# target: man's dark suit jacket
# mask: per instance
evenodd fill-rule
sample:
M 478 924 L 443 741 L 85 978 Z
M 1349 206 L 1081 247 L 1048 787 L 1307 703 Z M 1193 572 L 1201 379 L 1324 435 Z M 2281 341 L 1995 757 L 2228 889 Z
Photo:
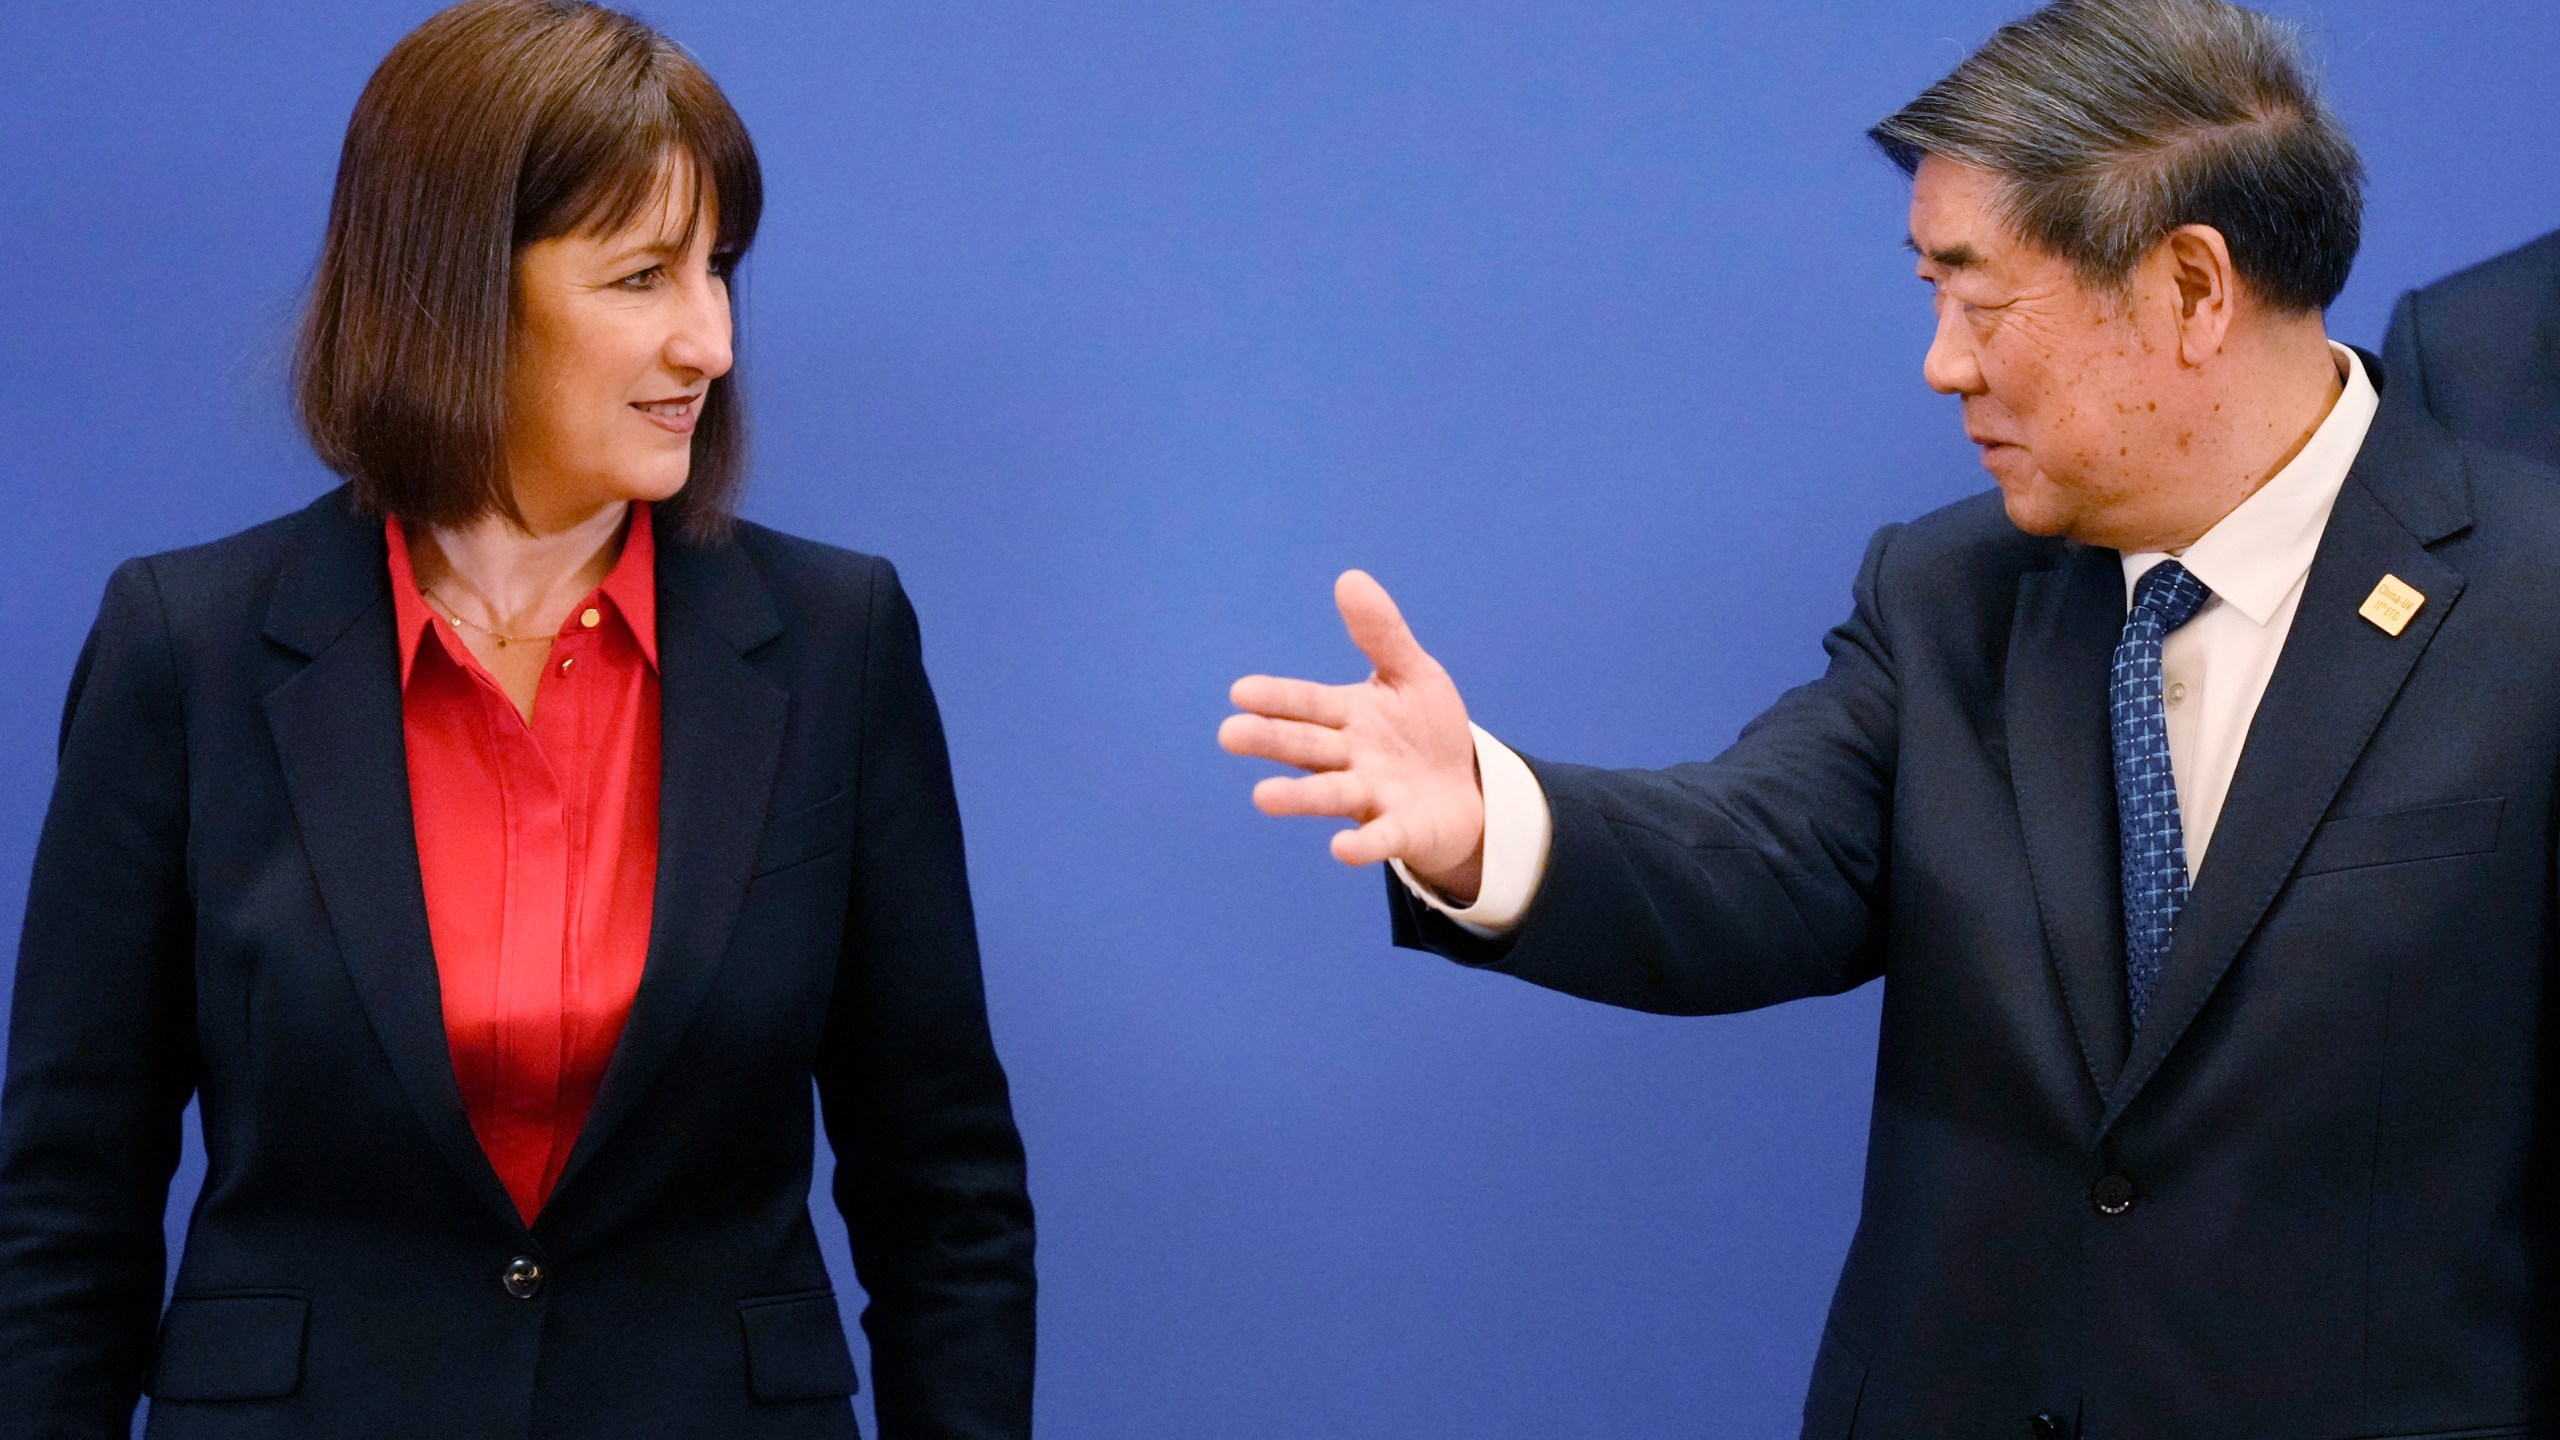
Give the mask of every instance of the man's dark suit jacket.
M 1664 1013 L 1729 1012 L 1886 981 L 1862 1215 L 1819 1348 L 1803 1433 L 1809 1439 L 2084 1435 L 2112 1440 L 2295 1440 L 2560 1434 L 2560 1192 L 2552 1184 L 2560 1121 L 2560 996 L 2553 984 L 2560 763 L 2560 478 L 2401 416 L 2378 423 L 2342 489 L 2142 1030 L 2129 1035 L 2106 696 L 2127 598 L 2117 553 L 2019 533 L 1988 494 L 1876 536 L 1822 678 L 1785 696 L 1717 760 L 1650 773 L 1531 762 L 1555 815 L 1552 859 L 1533 906 L 1507 944 L 1478 941 L 1393 888 L 1397 939 L 1583 997 Z M 2396 637 L 2357 614 L 2386 573 L 2426 598 Z
M 2384 353 L 2396 402 L 2418 404 L 2456 435 L 2560 467 L 2560 231 L 2404 296 L 2395 311 Z
M 0 1437 L 88 1440 L 125 1436 L 138 1390 L 152 1395 L 150 1434 L 163 1438 L 852 1437 L 855 1375 L 809 1215 L 814 1088 L 837 1160 L 833 1191 L 852 1235 L 884 1435 L 984 1439 L 1028 1435 L 1033 1333 L 1032 1227 L 1019 1142 L 986 1023 L 957 813 L 913 615 L 887 563 L 743 525 L 724 543 L 688 543 L 668 526 L 658 556 L 663 756 L 658 901 L 643 982 L 587 1126 L 537 1223 L 522 1224 L 468 1125 L 448 1054 L 412 827 L 384 532 L 339 493 L 242 536 L 121 567 L 75 675 L 20 948 L 0 1132 Z M 162 1216 L 188 1097 L 199 1097 L 208 1169 L 164 1316 Z M 529 1299 L 501 1284 L 517 1256 L 543 1272 Z

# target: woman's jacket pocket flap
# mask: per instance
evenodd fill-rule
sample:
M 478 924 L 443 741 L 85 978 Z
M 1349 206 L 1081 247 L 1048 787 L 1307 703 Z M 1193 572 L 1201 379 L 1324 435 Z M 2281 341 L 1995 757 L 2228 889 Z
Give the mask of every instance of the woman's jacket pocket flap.
M 2296 872 L 2298 876 L 2490 852 L 2497 848 L 2504 798 L 2486 798 L 2328 820 L 2315 831 Z
M 156 1359 L 145 1391 L 156 1401 L 177 1402 L 273 1399 L 290 1395 L 300 1386 L 309 1302 L 298 1295 L 263 1292 L 181 1296 L 173 1299 L 162 1320 Z
M 832 1290 L 742 1301 L 738 1309 L 744 1333 L 749 1390 L 756 1400 L 769 1402 L 846 1397 L 858 1391 L 858 1381 Z
M 758 848 L 755 873 L 760 875 L 784 869 L 841 849 L 851 842 L 856 793 L 849 785 L 820 802 L 774 818 L 766 826 Z

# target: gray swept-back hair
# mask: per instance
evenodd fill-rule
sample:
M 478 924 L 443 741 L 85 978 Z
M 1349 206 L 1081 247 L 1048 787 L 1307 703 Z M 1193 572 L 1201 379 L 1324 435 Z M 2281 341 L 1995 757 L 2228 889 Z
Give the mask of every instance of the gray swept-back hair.
M 2024 241 L 2070 262 L 2089 289 L 2120 293 L 2143 258 L 2179 225 L 2207 225 L 2224 235 L 2243 285 L 2261 302 L 2282 312 L 2323 311 L 2342 290 L 2360 244 L 2364 171 L 2356 149 L 2319 94 L 2294 26 L 2224 0 L 2058 0 L 2002 28 L 1950 74 L 1867 133 L 1907 175 L 1929 154 L 2001 177 L 2001 216 Z

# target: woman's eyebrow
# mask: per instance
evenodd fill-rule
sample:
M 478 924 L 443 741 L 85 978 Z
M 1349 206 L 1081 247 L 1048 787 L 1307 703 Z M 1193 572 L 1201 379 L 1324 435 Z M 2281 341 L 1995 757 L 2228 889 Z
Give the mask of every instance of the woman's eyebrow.
M 665 261 L 681 259 L 687 247 L 676 237 L 663 237 L 653 240 L 638 242 L 607 252 L 605 264 L 618 264 L 644 257 Z

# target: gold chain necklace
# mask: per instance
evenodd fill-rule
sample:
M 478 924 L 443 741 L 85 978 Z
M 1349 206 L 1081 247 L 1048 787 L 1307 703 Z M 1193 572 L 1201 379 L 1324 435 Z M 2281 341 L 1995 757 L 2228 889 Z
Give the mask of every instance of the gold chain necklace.
M 421 586 L 421 594 L 443 608 L 448 619 L 456 625 L 470 628 L 491 637 L 501 650 L 511 643 L 534 643 L 547 642 L 557 637 L 551 635 L 533 636 L 512 635 L 464 618 L 455 607 L 436 594 L 432 589 Z

